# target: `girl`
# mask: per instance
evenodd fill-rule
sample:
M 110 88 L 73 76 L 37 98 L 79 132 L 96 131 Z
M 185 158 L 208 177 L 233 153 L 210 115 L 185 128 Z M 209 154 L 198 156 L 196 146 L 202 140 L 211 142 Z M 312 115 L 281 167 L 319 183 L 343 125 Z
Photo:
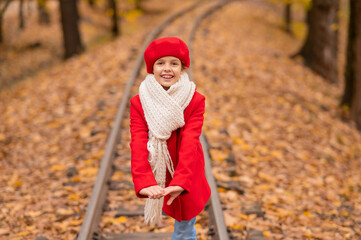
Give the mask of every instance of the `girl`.
M 131 168 L 136 195 L 141 198 L 148 198 L 145 207 L 145 223 L 158 223 L 161 219 L 162 211 L 176 220 L 172 240 L 183 239 L 196 239 L 195 218 L 202 210 L 210 196 L 211 192 L 205 176 L 203 151 L 199 139 L 202 129 L 205 107 L 205 98 L 195 90 L 195 84 L 190 81 L 185 70 L 190 64 L 188 47 L 180 38 L 168 37 L 155 40 L 149 45 L 144 54 L 148 74 L 139 87 L 139 94 L 131 99 L 130 113 L 131 149 Z

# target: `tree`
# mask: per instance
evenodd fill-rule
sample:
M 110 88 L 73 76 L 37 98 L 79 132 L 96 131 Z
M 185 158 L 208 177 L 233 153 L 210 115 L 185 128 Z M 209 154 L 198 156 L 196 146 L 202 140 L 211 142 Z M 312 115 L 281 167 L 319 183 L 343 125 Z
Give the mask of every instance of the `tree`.
M 19 29 L 21 29 L 21 30 L 25 28 L 24 12 L 23 10 L 24 6 L 24 0 L 20 0 L 19 5 Z
M 312 6 L 307 14 L 308 33 L 304 44 L 299 53 L 304 59 L 304 63 L 314 71 L 333 83 L 337 82 L 337 67 L 338 33 L 337 29 L 338 27 L 338 19 L 337 12 L 339 8 L 339 0 L 312 0 Z
M 11 1 L 12 0 L 7 0 L 5 1 L 0 1 L 0 43 L 3 43 L 3 17 L 5 12 L 9 5 Z
M 46 6 L 46 0 L 37 0 L 38 8 L 38 12 L 39 16 L 38 21 L 40 24 L 49 24 L 50 22 L 50 16 Z
M 112 26 L 111 30 L 114 37 L 119 35 L 120 30 L 119 32 L 118 22 L 117 5 L 115 0 L 108 0 L 109 2 L 109 7 L 111 10 Z
M 292 0 L 287 0 L 285 3 L 284 13 L 285 27 L 286 32 L 290 33 L 291 34 L 292 34 L 291 25 L 291 8 Z
M 341 100 L 341 105 L 350 107 L 351 118 L 356 122 L 357 129 L 361 130 L 361 0 L 350 0 L 350 16 L 348 33 L 347 54 L 345 73 L 345 87 L 342 102 Z
M 60 4 L 61 21 L 62 25 L 63 33 L 64 44 L 65 54 L 65 59 L 70 57 L 83 51 L 83 46 L 81 42 L 80 34 L 78 24 L 79 17 L 77 7 L 77 1 L 73 0 L 59 0 Z
M 95 5 L 95 0 L 88 0 L 88 4 L 92 7 L 96 6 Z
M 141 5 L 143 0 L 135 0 L 135 9 L 140 10 L 142 10 L 142 6 Z

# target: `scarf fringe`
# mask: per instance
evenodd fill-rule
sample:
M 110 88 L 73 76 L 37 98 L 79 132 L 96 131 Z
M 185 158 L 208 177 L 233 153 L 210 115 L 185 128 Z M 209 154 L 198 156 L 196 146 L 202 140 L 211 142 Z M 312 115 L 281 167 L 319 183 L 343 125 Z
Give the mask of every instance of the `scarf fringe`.
M 167 168 L 173 178 L 174 168 L 167 146 L 166 141 L 160 141 L 155 138 L 151 138 L 148 143 L 148 150 L 151 157 L 149 159 L 151 160 L 150 163 L 152 167 L 155 178 L 159 186 L 165 187 L 166 172 Z M 164 197 L 160 199 L 147 199 L 144 211 L 145 219 L 144 218 L 145 223 L 150 224 L 157 224 L 161 221 L 162 217 L 162 212 Z M 165 166 L 162 160 L 165 159 Z
M 164 200 L 164 197 L 163 197 L 159 199 L 150 199 L 148 198 L 145 205 L 144 212 L 145 217 L 144 220 L 146 224 L 159 224 L 162 219 L 162 208 Z

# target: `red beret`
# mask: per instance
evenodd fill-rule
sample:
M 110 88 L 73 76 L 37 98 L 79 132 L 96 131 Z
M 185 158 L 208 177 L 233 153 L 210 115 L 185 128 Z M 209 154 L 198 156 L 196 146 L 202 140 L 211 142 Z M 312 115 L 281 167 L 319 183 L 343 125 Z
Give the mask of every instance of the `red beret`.
M 172 56 L 176 57 L 181 60 L 185 67 L 189 67 L 190 63 L 189 52 L 187 45 L 180 39 L 175 37 L 164 37 L 166 38 L 157 39 L 150 43 L 150 44 L 147 48 L 144 53 L 144 57 L 146 64 L 148 73 L 153 73 L 153 66 L 156 60 L 163 57 L 168 56 Z

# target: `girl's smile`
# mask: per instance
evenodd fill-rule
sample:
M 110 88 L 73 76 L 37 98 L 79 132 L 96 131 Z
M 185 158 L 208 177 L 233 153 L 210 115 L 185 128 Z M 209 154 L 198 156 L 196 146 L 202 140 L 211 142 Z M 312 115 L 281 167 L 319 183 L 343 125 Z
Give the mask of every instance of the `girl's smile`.
M 167 79 L 171 79 L 175 77 L 172 75 L 166 74 L 162 74 L 161 77 Z

